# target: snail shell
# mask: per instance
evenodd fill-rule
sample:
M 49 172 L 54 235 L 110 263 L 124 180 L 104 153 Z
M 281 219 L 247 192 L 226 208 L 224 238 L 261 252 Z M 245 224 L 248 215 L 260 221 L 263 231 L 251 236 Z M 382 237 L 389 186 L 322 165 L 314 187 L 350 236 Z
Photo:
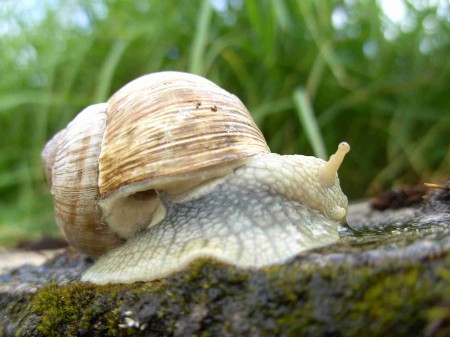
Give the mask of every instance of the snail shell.
M 163 190 L 175 194 L 218 176 L 222 176 L 241 164 L 243 160 L 257 154 L 270 152 L 264 138 L 245 107 L 239 99 L 203 77 L 179 72 L 161 72 L 143 76 L 127 84 L 112 96 L 107 103 L 90 106 L 81 112 L 68 126 L 49 141 L 42 154 L 53 197 L 57 222 L 64 232 L 69 242 L 81 251 L 94 256 L 100 255 L 134 234 L 137 230 L 160 221 L 164 216 L 165 211 L 157 197 L 155 189 Z

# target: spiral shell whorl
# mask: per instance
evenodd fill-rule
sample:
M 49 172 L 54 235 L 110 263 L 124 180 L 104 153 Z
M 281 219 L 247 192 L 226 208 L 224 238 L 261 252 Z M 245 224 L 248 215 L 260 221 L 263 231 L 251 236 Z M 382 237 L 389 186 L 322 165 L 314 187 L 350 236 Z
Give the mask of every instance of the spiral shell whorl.
M 106 226 L 103 222 L 101 212 L 97 205 L 97 199 L 99 194 L 97 181 L 98 177 L 98 159 L 106 118 L 106 104 L 96 104 L 88 107 L 78 114 L 72 122 L 63 130 L 58 133 L 47 145 L 42 154 L 46 167 L 46 171 L 54 202 L 57 223 L 64 232 L 69 242 L 81 251 L 92 256 L 98 256 L 123 241 Z

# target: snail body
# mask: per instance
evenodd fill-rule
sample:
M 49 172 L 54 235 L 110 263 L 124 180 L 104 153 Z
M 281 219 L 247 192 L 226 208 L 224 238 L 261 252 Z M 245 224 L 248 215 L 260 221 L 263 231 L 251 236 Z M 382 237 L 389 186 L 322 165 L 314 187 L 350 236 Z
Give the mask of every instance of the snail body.
M 91 106 L 82 111 L 66 128 L 55 135 L 47 144 L 42 154 L 54 202 L 57 223 L 63 230 L 69 242 L 82 252 L 100 258 L 83 276 L 82 280 L 98 283 L 146 281 L 161 278 L 183 269 L 196 258 L 207 256 L 242 267 L 259 267 L 284 262 L 304 250 L 328 244 L 339 239 L 337 224 L 345 220 L 347 199 L 340 189 L 336 172 L 350 146 L 342 142 L 336 154 L 327 162 L 317 158 L 298 155 L 282 156 L 271 153 L 261 133 L 240 100 L 208 80 L 196 75 L 177 72 L 162 72 L 144 76 L 129 83 L 113 95 L 108 102 Z

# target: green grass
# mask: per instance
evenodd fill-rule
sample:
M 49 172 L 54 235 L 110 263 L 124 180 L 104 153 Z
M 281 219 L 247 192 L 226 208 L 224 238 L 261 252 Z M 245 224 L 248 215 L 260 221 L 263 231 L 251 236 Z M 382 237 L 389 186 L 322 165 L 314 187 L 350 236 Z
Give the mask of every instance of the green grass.
M 340 141 L 347 140 L 353 147 L 340 172 L 343 188 L 352 200 L 399 183 L 439 182 L 450 177 L 450 102 L 448 98 L 450 78 L 450 27 L 448 8 L 441 13 L 435 7 L 417 6 L 413 0 L 405 1 L 412 24 L 405 28 L 389 21 L 374 0 L 356 2 L 299 0 L 229 1 L 225 9 L 218 11 L 208 0 L 186 1 L 100 1 L 74 0 L 67 2 L 40 1 L 33 8 L 12 1 L 0 2 L 0 190 L 0 243 L 12 243 L 21 238 L 32 237 L 55 231 L 50 194 L 46 185 L 40 155 L 43 145 L 56 131 L 62 128 L 86 105 L 104 101 L 117 89 L 132 79 L 146 73 L 168 69 L 189 71 L 206 76 L 242 99 L 263 131 L 272 151 L 285 154 L 298 153 L 323 157 L 332 153 Z M 337 29 L 330 18 L 337 8 L 347 14 L 347 24 Z M 386 38 L 387 29 L 393 37 Z

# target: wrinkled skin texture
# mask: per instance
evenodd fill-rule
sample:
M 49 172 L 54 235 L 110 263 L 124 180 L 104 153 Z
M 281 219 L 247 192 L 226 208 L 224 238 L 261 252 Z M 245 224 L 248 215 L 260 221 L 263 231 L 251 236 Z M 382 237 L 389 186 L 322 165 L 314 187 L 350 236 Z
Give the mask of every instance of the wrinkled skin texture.
M 106 283 L 128 283 L 138 281 L 148 281 L 164 277 L 183 269 L 196 258 L 208 256 L 240 267 L 255 268 L 282 263 L 305 250 L 329 244 L 339 239 L 337 224 L 345 220 L 347 208 L 347 199 L 341 191 L 337 177 L 333 186 L 323 187 L 320 182 L 320 169 L 325 165 L 324 161 L 313 157 L 297 156 L 281 156 L 274 154 L 264 154 L 251 159 L 243 166 L 238 168 L 231 174 L 192 191 L 191 195 L 181 200 L 170 200 L 162 193 L 161 198 L 166 208 L 167 215 L 162 222 L 139 232 L 124 244 L 112 250 L 97 261 L 95 265 L 84 274 L 82 280 L 101 284 Z

